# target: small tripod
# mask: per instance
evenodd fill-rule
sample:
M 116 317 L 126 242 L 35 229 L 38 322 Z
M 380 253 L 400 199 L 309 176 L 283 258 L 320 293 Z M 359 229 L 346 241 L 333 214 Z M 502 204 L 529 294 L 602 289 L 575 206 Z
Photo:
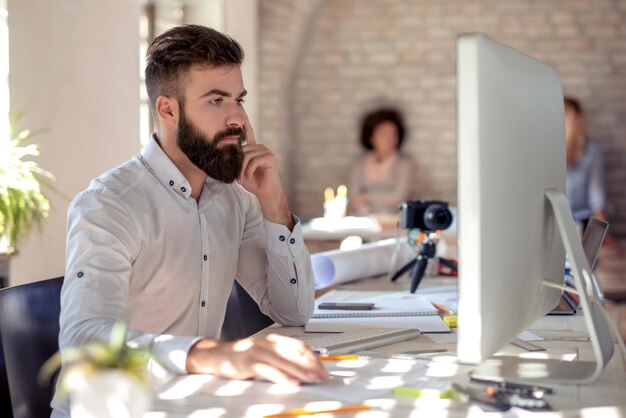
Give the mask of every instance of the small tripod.
M 408 237 L 409 244 L 414 248 L 419 244 L 419 248 L 416 257 L 410 261 L 396 272 L 391 278 L 391 281 L 395 281 L 401 276 L 409 270 L 412 269 L 411 276 L 411 283 L 410 292 L 414 294 L 423 276 L 428 264 L 428 260 L 436 255 L 436 245 L 440 238 L 439 232 L 433 232 L 421 231 L 416 239 L 414 233 L 413 235 L 409 230 Z

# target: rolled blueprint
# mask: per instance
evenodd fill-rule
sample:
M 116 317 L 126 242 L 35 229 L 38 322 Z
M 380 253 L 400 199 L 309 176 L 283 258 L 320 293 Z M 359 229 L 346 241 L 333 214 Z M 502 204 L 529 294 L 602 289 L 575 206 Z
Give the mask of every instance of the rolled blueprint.
M 395 268 L 400 268 L 416 256 L 414 250 L 402 239 L 398 245 L 396 239 L 392 238 L 363 245 L 356 249 L 344 251 L 340 250 L 332 250 L 311 255 L 312 267 L 317 288 L 323 288 L 333 285 L 359 279 L 372 277 L 388 273 L 390 269 L 395 249 L 397 259 L 394 263 Z

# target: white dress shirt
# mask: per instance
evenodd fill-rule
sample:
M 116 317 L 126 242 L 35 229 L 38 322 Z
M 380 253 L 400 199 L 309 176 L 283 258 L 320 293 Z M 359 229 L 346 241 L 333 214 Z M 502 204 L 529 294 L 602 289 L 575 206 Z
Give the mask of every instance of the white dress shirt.
M 192 197 L 190 184 L 152 137 L 143 153 L 94 180 L 87 189 L 76 196 L 69 207 L 65 281 L 62 288 L 59 344 L 61 349 L 82 345 L 93 339 L 108 340 L 113 324 L 122 318 L 129 324 L 129 340 L 153 349 L 171 372 L 184 372 L 188 349 L 201 337 L 219 338 L 227 302 L 235 278 L 245 288 L 259 305 L 262 312 L 283 325 L 300 326 L 307 322 L 314 309 L 314 283 L 309 254 L 304 244 L 299 221 L 294 217 L 296 224 L 291 233 L 286 226 L 264 220 L 256 198 L 237 184 L 225 184 L 208 177 L 198 202 Z M 53 406 L 64 407 L 54 401 Z

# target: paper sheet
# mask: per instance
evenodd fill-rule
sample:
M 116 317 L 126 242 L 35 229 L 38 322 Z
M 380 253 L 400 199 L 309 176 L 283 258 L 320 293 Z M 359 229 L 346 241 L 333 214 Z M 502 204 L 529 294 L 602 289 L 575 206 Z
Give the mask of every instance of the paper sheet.
M 534 341 L 542 341 L 545 339 L 529 331 L 526 330 L 519 334 L 517 338 L 521 339 L 523 341 L 527 341 L 529 342 Z
M 305 326 L 305 332 L 344 332 L 358 327 L 369 328 L 409 328 L 418 329 L 425 333 L 436 332 L 442 332 L 449 333 L 450 329 L 437 314 L 428 316 L 411 316 L 389 317 L 368 317 L 346 318 L 312 318 Z
M 426 336 L 435 343 L 437 344 L 441 344 L 456 343 L 457 341 L 457 334 L 455 333 L 449 333 L 447 334 L 440 333 L 436 334 L 430 334 Z
M 311 258 L 316 288 L 321 288 L 362 278 L 371 277 L 384 274 L 388 272 L 396 245 L 396 239 L 388 239 L 382 241 L 366 244 L 356 249 L 347 251 L 335 250 L 312 254 Z M 416 256 L 414 252 L 406 243 L 401 243 L 398 247 L 398 256 L 397 265 L 402 266 Z
M 439 304 L 456 312 L 458 311 L 458 285 L 454 284 L 455 285 L 439 285 L 428 287 L 418 287 L 417 294 L 425 296 L 432 302 Z

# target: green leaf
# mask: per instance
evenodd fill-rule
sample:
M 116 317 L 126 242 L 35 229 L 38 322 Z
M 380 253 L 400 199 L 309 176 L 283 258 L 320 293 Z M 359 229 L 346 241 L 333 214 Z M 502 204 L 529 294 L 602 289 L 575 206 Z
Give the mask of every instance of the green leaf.
M 50 210 L 49 201 L 42 190 L 56 192 L 69 201 L 67 196 L 62 195 L 53 185 L 55 179 L 53 175 L 40 167 L 36 162 L 27 158 L 37 157 L 39 153 L 38 144 L 22 144 L 26 141 L 47 131 L 24 129 L 18 132 L 17 127 L 24 116 L 24 112 L 10 114 L 10 134 L 7 141 L 0 139 L 0 240 L 7 242 L 9 252 L 16 248 L 21 240 L 35 227 L 41 230 Z
M 43 365 L 38 377 L 39 382 L 43 384 L 48 382 L 51 377 L 63 364 L 62 372 L 59 377 L 61 392 L 66 392 L 71 389 L 67 380 L 77 376 L 103 369 L 121 369 L 144 384 L 148 384 L 146 370 L 151 354 L 150 349 L 129 347 L 126 343 L 127 325 L 119 320 L 113 327 L 109 342 L 94 341 L 78 348 L 70 348 L 54 355 Z
M 110 336 L 110 342 L 109 344 L 112 350 L 116 352 L 120 352 L 125 346 L 126 342 L 126 336 L 127 328 L 124 322 L 119 321 L 115 323 Z
M 62 361 L 64 361 L 69 364 L 85 359 L 85 354 L 82 350 L 75 348 L 69 348 L 69 349 L 56 353 L 42 365 L 37 378 L 39 384 L 43 386 L 48 384 L 51 378 L 57 370 L 61 367 Z

